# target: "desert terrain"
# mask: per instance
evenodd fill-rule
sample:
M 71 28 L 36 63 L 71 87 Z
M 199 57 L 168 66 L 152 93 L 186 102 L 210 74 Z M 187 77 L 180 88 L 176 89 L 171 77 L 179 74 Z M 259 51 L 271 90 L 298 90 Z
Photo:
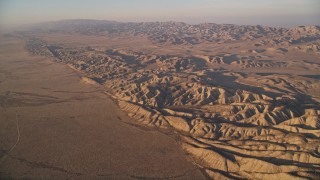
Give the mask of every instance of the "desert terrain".
M 45 112 L 63 121 L 71 118 L 66 107 L 71 108 L 78 113 L 89 113 L 82 116 L 72 116 L 73 121 L 86 123 L 78 132 L 82 134 L 80 139 L 93 137 L 106 147 L 99 147 L 101 155 L 94 156 L 103 164 L 89 167 L 94 171 L 106 167 L 102 158 L 106 158 L 104 153 L 112 151 L 108 143 L 104 138 L 109 137 L 122 148 L 136 146 L 145 149 L 137 154 L 133 149 L 131 158 L 149 162 L 160 161 L 160 164 L 145 167 L 166 167 L 165 170 L 149 169 L 140 171 L 149 175 L 137 175 L 132 177 L 160 178 L 223 179 L 319 179 L 320 167 L 320 26 L 301 26 L 289 29 L 260 26 L 245 26 L 207 23 L 195 25 L 177 22 L 123 23 L 108 21 L 82 20 L 67 20 L 42 24 L 4 35 L 6 39 L 15 38 L 25 42 L 25 56 L 38 61 L 32 61 L 34 66 L 44 63 L 59 67 L 60 71 L 53 75 L 45 65 L 35 69 L 40 72 L 28 71 L 29 76 L 49 78 L 60 77 L 58 82 L 48 83 L 48 87 L 40 88 L 37 93 L 42 92 L 50 103 L 42 101 L 41 106 L 33 109 L 39 113 L 39 120 L 44 119 L 39 112 Z M 4 84 L 9 77 L 1 78 L 3 113 L 7 119 L 1 124 L 7 124 L 2 133 L 2 141 L 8 143 L 9 134 L 15 133 L 15 110 L 23 111 L 25 101 L 17 98 L 26 95 L 12 92 L 23 90 L 8 90 Z M 70 96 L 68 90 L 78 92 L 77 102 L 72 105 L 66 104 L 64 109 L 59 100 L 49 97 Z M 123 141 L 111 137 L 110 131 L 119 131 L 126 126 L 134 134 L 137 127 L 141 136 L 122 133 Z M 1 63 L 7 64 L 12 60 L 8 56 L 15 51 L 2 50 Z M 32 80 L 25 86 L 12 82 L 18 88 L 35 88 L 39 82 Z M 165 148 L 170 148 L 169 152 L 161 156 L 155 154 Z M 108 127 L 104 128 L 99 124 L 88 129 L 96 120 Z M 88 97 L 96 99 L 90 104 L 82 101 Z M 67 152 L 77 151 L 81 154 L 83 149 L 80 144 L 78 149 L 71 149 Z M 61 133 L 65 129 L 68 125 L 61 124 L 58 128 Z M 3 173 L 12 171 L 13 165 L 1 171 Z M 72 163 L 65 166 L 79 172 Z M 59 110 L 52 111 L 50 106 L 56 105 L 55 100 Z M 7 154 L 7 148 L 1 156 L 16 157 Z M 171 158 L 169 165 L 161 164 L 166 162 L 166 158 Z M 181 172 L 191 172 L 182 176 L 176 176 L 171 174 L 184 174 Z M 38 104 L 28 94 L 32 104 Z M 133 143 L 128 137 L 134 138 L 139 142 Z M 44 121 L 52 124 L 52 117 Z M 43 158 L 51 157 L 43 151 Z M 72 74 L 71 78 L 64 79 L 68 74 Z M 130 168 L 130 172 L 140 172 Z M 127 121 L 131 126 L 122 124 Z M 95 128 L 101 130 L 98 135 Z M 79 132 L 88 131 L 86 135 Z M 191 161 L 199 168 L 192 166 Z M 5 71 L 5 65 L 0 67 Z M 81 74 L 79 79 L 75 74 Z M 42 72 L 48 75 L 41 76 Z
M 0 179 L 156 179 L 205 179 L 201 169 L 192 164 L 191 160 L 185 159 L 185 154 L 179 147 L 174 134 L 170 135 L 147 128 L 140 127 L 131 123 L 132 120 L 127 117 L 105 93 L 103 86 L 89 82 L 83 73 L 76 71 L 65 65 L 56 63 L 45 57 L 37 56 L 32 56 L 25 50 L 25 41 L 15 38 L 2 38 L 0 48 L 0 159 Z

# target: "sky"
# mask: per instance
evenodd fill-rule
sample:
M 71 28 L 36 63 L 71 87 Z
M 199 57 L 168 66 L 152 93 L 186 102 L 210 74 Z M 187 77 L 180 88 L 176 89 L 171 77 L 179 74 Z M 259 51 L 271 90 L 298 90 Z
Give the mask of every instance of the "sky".
M 276 26 L 290 27 L 300 25 L 320 25 L 320 0 L 0 0 L 0 25 L 17 25 L 65 19 L 92 19 L 111 20 L 128 22 L 157 21 L 181 21 L 193 24 L 207 22 L 231 24 L 242 24 Z

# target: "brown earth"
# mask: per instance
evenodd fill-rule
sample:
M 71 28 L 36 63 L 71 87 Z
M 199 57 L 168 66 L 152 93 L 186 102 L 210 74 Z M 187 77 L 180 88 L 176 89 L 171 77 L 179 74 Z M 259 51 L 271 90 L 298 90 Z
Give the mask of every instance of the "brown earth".
M 103 86 L 105 93 L 117 103 L 120 109 L 130 117 L 130 123 L 136 123 L 145 128 L 152 127 L 166 133 L 170 132 L 175 134 L 188 157 L 212 179 L 318 179 L 320 163 L 320 78 L 319 48 L 320 26 L 301 26 L 289 29 L 258 26 L 246 26 L 210 24 L 191 25 L 176 22 L 132 23 L 113 23 L 90 20 L 72 20 L 53 23 L 47 30 L 36 29 L 11 35 L 26 39 L 26 49 L 35 56 L 45 56 L 56 62 L 62 63 L 85 76 L 80 81 L 93 87 Z
M 12 38 L 2 38 L 0 46 L 0 153 L 1 160 L 0 165 L 0 179 L 78 179 L 151 179 L 155 178 L 164 179 L 206 179 L 198 168 L 185 158 L 185 154 L 178 145 L 174 135 L 168 136 L 156 131 L 131 125 L 131 121 L 104 93 L 104 88 L 97 84 L 93 84 L 81 74 L 62 64 L 55 63 L 43 57 L 30 56 L 25 50 L 23 41 Z M 18 130 L 21 137 L 18 138 Z

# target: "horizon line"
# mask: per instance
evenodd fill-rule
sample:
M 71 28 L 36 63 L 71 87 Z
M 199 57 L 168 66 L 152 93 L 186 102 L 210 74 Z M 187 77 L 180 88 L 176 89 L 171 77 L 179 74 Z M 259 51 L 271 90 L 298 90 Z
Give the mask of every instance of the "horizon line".
M 53 20 L 41 21 L 32 23 L 16 24 L 2 24 L 5 25 L 14 26 L 19 27 L 36 25 L 40 25 L 40 24 L 56 22 L 63 21 L 72 21 L 81 20 L 86 21 L 84 20 L 101 21 L 105 21 L 117 23 L 166 23 L 170 22 L 183 23 L 189 25 L 194 25 L 209 24 L 228 25 L 247 26 L 260 26 L 264 27 L 281 28 L 289 29 L 292 28 L 304 26 L 305 27 L 311 27 L 313 26 L 320 27 L 320 24 L 308 24 L 302 25 L 304 24 L 299 25 L 295 25 L 288 27 L 281 26 L 277 26 L 258 24 L 251 24 L 247 23 L 242 24 L 230 23 L 218 23 L 211 21 L 207 21 L 192 23 L 183 21 L 173 20 L 167 20 L 163 21 L 159 20 L 141 21 L 133 21 L 115 20 L 103 19 L 83 18 L 72 18 L 68 19 L 61 19 Z

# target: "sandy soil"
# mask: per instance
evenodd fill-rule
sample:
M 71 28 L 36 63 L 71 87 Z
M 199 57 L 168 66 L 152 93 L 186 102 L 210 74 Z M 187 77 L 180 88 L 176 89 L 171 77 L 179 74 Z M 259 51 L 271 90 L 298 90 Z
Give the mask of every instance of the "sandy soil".
M 131 120 L 104 94 L 104 88 L 94 84 L 88 84 L 82 79 L 82 74 L 73 70 L 67 66 L 53 62 L 43 57 L 30 56 L 24 49 L 23 41 L 10 38 L 0 40 L 0 136 L 0 179 L 4 178 L 51 179 L 104 179 L 108 178 L 125 179 L 151 179 L 156 178 L 173 179 L 206 179 L 198 168 L 185 158 L 184 153 L 179 147 L 173 136 L 167 136 L 160 132 L 128 124 Z M 18 132 L 20 136 L 17 142 Z

